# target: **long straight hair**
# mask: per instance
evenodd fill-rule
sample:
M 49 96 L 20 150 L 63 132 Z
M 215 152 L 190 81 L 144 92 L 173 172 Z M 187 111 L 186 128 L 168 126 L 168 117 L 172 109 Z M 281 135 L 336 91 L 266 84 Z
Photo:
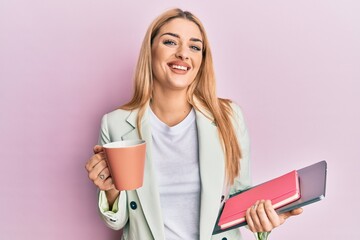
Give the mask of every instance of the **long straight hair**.
M 134 93 L 132 99 L 127 103 L 121 107 L 121 109 L 130 110 L 138 109 L 137 124 L 140 137 L 141 135 L 141 120 L 147 105 L 152 96 L 153 84 L 151 47 L 154 39 L 163 25 L 176 18 L 182 18 L 193 22 L 198 26 L 203 38 L 203 55 L 202 62 L 197 75 L 195 79 L 188 88 L 187 93 L 187 100 L 194 108 L 200 111 L 204 110 L 211 114 L 212 119 L 216 124 L 225 155 L 226 178 L 229 185 L 233 184 L 235 178 L 239 175 L 241 154 L 240 148 L 233 125 L 231 121 L 232 111 L 230 105 L 231 101 L 227 99 L 221 99 L 216 96 L 216 84 L 212 56 L 205 30 L 199 19 L 190 12 L 179 9 L 172 9 L 165 12 L 154 20 L 149 27 L 144 38 L 141 48 L 138 61 L 135 72 L 134 81 Z

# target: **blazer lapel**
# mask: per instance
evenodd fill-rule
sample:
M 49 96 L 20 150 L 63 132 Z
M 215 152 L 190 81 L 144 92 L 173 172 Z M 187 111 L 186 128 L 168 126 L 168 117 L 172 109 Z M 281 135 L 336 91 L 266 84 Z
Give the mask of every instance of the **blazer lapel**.
M 196 111 L 196 119 L 198 132 L 199 150 L 200 178 L 201 176 L 201 197 L 200 220 L 200 240 L 210 240 L 218 215 L 224 184 L 225 171 L 224 156 L 222 145 L 219 139 L 217 128 L 212 120 L 199 111 Z
M 155 175 L 152 163 L 151 150 L 152 142 L 152 138 L 150 125 L 148 115 L 148 109 L 146 109 L 141 123 L 141 131 L 142 139 L 146 141 L 146 157 L 144 173 L 144 179 L 143 186 L 136 190 L 147 222 L 151 231 L 153 235 L 154 239 L 165 239 L 164 234 L 163 222 L 161 209 L 160 204 L 160 198 Z M 138 111 L 132 111 L 126 121 L 135 128 L 123 137 L 123 140 L 128 139 L 138 139 L 139 137 L 136 122 Z

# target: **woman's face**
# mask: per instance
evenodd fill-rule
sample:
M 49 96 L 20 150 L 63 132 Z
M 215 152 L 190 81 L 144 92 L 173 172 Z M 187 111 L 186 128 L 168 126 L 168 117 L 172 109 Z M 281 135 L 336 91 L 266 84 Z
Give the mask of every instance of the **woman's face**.
M 154 38 L 152 46 L 152 67 L 154 78 L 154 89 L 161 88 L 164 90 L 186 90 L 189 85 L 193 82 L 199 70 L 202 60 L 202 56 L 203 42 L 202 35 L 197 25 L 191 21 L 180 18 L 176 18 L 162 26 L 157 36 Z

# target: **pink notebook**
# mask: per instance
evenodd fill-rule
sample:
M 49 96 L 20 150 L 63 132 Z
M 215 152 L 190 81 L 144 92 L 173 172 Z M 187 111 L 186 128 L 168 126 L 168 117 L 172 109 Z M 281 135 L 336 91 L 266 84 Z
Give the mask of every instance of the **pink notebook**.
M 277 178 L 271 180 L 240 193 L 232 196 L 226 201 L 218 223 L 221 229 L 225 229 L 245 221 L 245 216 L 247 209 L 253 205 L 258 200 L 271 200 L 272 203 L 275 209 L 283 206 L 299 199 L 300 195 L 298 175 L 296 170 L 295 170 L 288 173 Z

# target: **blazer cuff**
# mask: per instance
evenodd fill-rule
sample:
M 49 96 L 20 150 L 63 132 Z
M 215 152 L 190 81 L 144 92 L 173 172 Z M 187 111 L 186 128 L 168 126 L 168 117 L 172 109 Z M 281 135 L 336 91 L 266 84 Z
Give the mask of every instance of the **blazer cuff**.
M 271 231 L 269 232 L 260 232 L 254 233 L 256 240 L 267 240 L 269 235 L 271 232 Z
M 99 193 L 98 207 L 99 207 L 100 214 L 103 219 L 108 226 L 113 229 L 121 229 L 126 223 L 128 219 L 128 216 L 127 211 L 128 211 L 126 202 L 127 202 L 126 192 L 122 191 L 119 196 L 120 197 L 117 197 L 110 211 L 109 206 L 105 191 L 100 190 Z

